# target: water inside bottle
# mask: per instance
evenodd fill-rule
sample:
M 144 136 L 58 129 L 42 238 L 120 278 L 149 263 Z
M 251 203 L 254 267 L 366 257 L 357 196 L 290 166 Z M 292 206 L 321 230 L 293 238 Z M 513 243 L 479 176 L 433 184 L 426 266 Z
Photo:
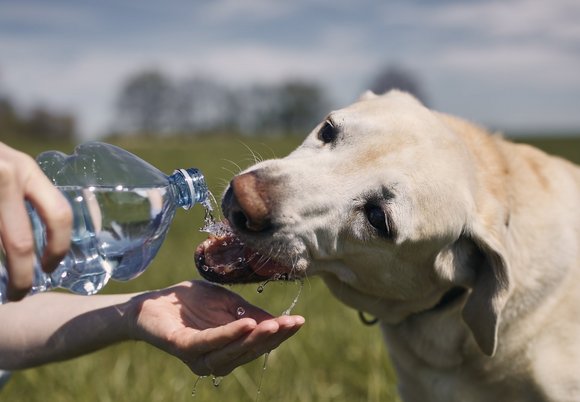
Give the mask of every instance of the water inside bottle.
M 118 280 L 128 280 L 134 278 L 144 270 L 157 252 L 163 241 L 166 228 L 170 223 L 175 210 L 169 207 L 171 203 L 166 196 L 167 189 L 163 187 L 155 188 L 129 188 L 121 186 L 111 187 L 59 187 L 73 206 L 74 216 L 71 250 L 51 277 L 56 286 L 66 287 L 74 292 L 84 294 L 93 294 L 100 290 L 111 277 Z

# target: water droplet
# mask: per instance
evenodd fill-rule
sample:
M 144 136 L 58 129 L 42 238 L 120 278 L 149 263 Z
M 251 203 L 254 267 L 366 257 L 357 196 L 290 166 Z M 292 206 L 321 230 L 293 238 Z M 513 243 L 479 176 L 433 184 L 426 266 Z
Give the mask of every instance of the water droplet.
M 255 402 L 258 402 L 260 398 L 262 389 L 262 385 L 267 365 L 270 352 L 266 352 L 264 356 L 264 362 L 262 367 L 262 371 L 260 376 L 260 380 L 259 380 L 256 398 Z
M 198 376 L 198 377 L 194 383 L 191 395 L 194 397 L 196 396 L 196 390 L 197 386 L 201 379 L 205 378 L 207 376 Z
M 214 386 L 215 387 L 219 387 L 220 384 L 223 379 L 224 378 L 219 376 L 215 376 L 212 378 L 212 382 Z
M 304 285 L 304 280 L 300 280 L 300 285 L 298 291 L 298 292 L 290 306 L 284 311 L 283 310 L 282 315 L 290 315 L 291 312 L 296 305 L 303 289 Z
M 205 264 L 202 268 L 205 272 L 209 271 L 209 267 L 206 265 Z
M 209 196 L 208 198 L 205 202 L 201 203 L 205 210 L 204 225 L 203 229 L 207 229 L 214 225 L 215 225 L 215 219 L 213 215 L 213 208 L 211 204 L 211 201 L 209 201 Z
M 258 293 L 262 293 L 263 292 L 265 287 L 271 279 L 269 279 L 265 281 L 258 286 L 257 291 Z
M 244 315 L 245 313 L 245 309 L 241 306 L 237 308 L 237 316 L 240 317 Z

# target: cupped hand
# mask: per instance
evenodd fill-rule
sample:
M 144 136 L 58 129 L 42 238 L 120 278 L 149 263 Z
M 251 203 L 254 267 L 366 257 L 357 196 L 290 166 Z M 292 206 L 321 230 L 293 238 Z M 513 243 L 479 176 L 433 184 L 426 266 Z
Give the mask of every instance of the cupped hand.
M 300 316 L 285 316 L 275 317 L 252 305 L 236 294 L 220 286 L 201 281 L 183 282 L 173 287 L 140 295 L 133 299 L 136 307 L 133 311 L 134 332 L 137 339 L 146 341 L 179 358 L 196 374 L 222 376 L 227 374 L 237 367 L 250 361 L 275 348 L 298 331 L 304 323 L 304 318 Z
M 0 142 L 0 240 L 6 254 L 6 268 L 8 275 L 8 283 L 7 296 L 9 300 L 18 300 L 25 296 L 32 286 L 34 257 L 34 240 L 29 217 L 26 208 L 25 201 L 29 201 L 36 210 L 46 226 L 47 241 L 41 263 L 45 271 L 50 272 L 56 268 L 58 264 L 69 249 L 72 223 L 72 212 L 69 204 L 64 196 L 54 187 L 31 157 Z

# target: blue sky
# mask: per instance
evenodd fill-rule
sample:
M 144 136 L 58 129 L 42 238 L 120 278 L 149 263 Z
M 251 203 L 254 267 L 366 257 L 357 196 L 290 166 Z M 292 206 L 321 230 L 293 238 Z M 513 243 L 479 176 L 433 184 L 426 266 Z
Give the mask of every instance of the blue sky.
M 274 82 L 289 78 L 303 78 L 323 83 L 339 108 L 355 100 L 379 69 L 386 65 L 397 65 L 408 69 L 419 78 L 432 107 L 504 130 L 542 131 L 580 130 L 580 0 L 532 0 L 444 1 L 300 0 L 287 1 L 245 0 L 106 0 L 92 1 L 70 0 L 0 0 L 0 91 L 7 93 L 25 106 L 42 103 L 58 110 L 69 110 L 77 115 L 84 138 L 92 138 L 105 131 L 112 121 L 115 98 L 122 82 L 131 74 L 146 68 L 157 68 L 176 78 L 206 76 L 232 86 Z

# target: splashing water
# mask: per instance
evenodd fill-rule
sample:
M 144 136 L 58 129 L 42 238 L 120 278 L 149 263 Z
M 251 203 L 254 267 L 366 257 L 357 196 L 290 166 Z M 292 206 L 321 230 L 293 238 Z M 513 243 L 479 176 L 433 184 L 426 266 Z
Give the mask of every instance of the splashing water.
M 265 287 L 269 282 L 283 280 L 287 280 L 288 278 L 288 274 L 284 273 L 283 274 L 277 273 L 270 278 L 261 283 L 256 289 L 257 293 L 261 293 L 264 291 Z
M 207 200 L 201 205 L 204 207 L 205 211 L 204 221 L 204 225 L 201 230 L 203 231 L 207 231 L 207 229 L 211 228 L 216 223 L 215 219 L 213 215 L 213 208 L 211 204 L 212 203 Z
M 192 393 L 191 392 L 192 397 L 196 397 L 198 383 L 203 379 L 207 378 L 207 376 L 198 376 L 193 386 Z M 215 388 L 219 387 L 221 383 L 224 378 L 223 376 L 212 376 L 212 383 Z
M 219 387 L 224 377 L 220 376 L 213 376 L 212 379 L 212 383 L 214 387 Z
M 259 293 L 262 293 L 264 290 L 265 286 L 269 281 L 270 280 L 266 280 L 266 281 L 259 285 L 256 290 L 258 294 Z
M 197 396 L 196 395 L 197 389 L 196 391 L 197 386 L 201 379 L 206 378 L 206 376 L 198 376 L 195 382 L 194 383 L 191 395 L 193 397 Z
M 207 200 L 202 204 L 205 210 L 204 226 L 199 230 L 219 237 L 233 234 L 230 227 L 220 221 L 216 221 L 213 214 L 214 209 L 213 205 L 217 205 L 217 201 L 210 191 Z M 264 353 L 264 359 L 256 396 L 255 402 L 259 402 L 261 394 L 263 382 L 270 354 L 270 352 Z M 266 280 L 257 287 L 257 293 L 262 293 L 269 282 L 288 279 L 288 274 L 276 274 Z M 282 315 L 290 315 L 297 303 L 304 287 L 304 280 L 301 278 L 298 291 L 290 306 L 282 312 Z M 218 388 L 224 377 L 212 376 L 212 385 Z M 201 379 L 207 376 L 199 376 L 195 382 L 191 395 L 195 397 L 197 385 Z M 242 317 L 246 312 L 244 308 L 240 306 L 236 311 L 238 318 Z
M 231 229 L 221 221 L 216 221 L 214 214 L 215 208 L 213 207 L 218 205 L 217 201 L 212 193 L 208 191 L 208 196 L 206 200 L 201 204 L 205 210 L 204 224 L 200 231 L 215 235 L 219 237 L 227 234 L 231 234 Z
M 266 352 L 264 356 L 264 362 L 262 368 L 260 379 L 258 384 L 258 388 L 256 397 L 255 402 L 259 402 L 261 394 L 263 380 L 264 378 L 270 352 Z M 282 312 L 282 315 L 289 315 L 296 305 L 301 295 L 304 285 L 304 279 L 299 280 L 300 283 L 298 291 L 290 306 Z M 272 278 L 261 285 L 258 289 L 262 288 L 263 292 L 263 286 L 268 282 L 272 280 L 278 280 L 283 279 L 285 274 L 280 275 L 278 274 Z
M 264 356 L 264 362 L 263 364 L 260 378 L 257 391 L 255 402 L 259 402 L 259 399 L 261 395 L 262 385 L 265 373 L 270 352 L 266 352 Z
M 291 304 L 287 309 L 282 312 L 282 315 L 289 315 L 296 305 L 303 289 L 304 285 L 304 281 L 305 280 L 301 279 L 299 280 L 300 284 L 297 295 L 296 295 Z

